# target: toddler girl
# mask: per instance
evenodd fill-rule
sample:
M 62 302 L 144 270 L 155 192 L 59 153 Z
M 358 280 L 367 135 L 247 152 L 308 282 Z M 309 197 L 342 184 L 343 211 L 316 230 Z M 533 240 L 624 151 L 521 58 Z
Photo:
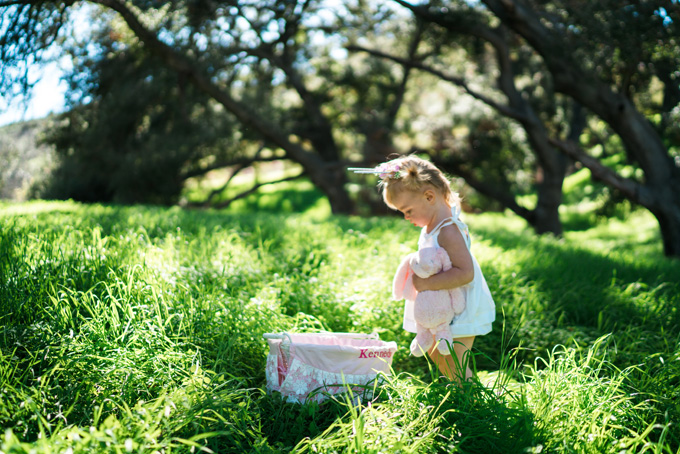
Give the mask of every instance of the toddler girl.
M 468 366 L 467 354 L 477 336 L 488 334 L 495 319 L 495 305 L 481 270 L 470 250 L 470 237 L 467 226 L 459 218 L 460 210 L 460 198 L 452 191 L 448 180 L 438 168 L 428 161 L 412 156 L 407 156 L 384 163 L 374 170 L 381 178 L 379 185 L 385 202 L 390 208 L 400 211 L 409 222 L 422 228 L 418 244 L 419 249 L 430 247 L 442 247 L 449 255 L 452 267 L 426 279 L 413 275 L 413 284 L 417 291 L 438 290 L 462 287 L 466 298 L 466 308 L 460 315 L 456 316 L 450 326 L 454 343 L 453 347 L 456 357 L 439 353 L 436 341 L 428 353 L 441 372 L 450 379 L 459 380 L 464 375 L 457 365 L 462 365 L 465 369 L 464 376 L 466 380 L 473 374 Z M 405 302 L 403 328 L 415 334 L 416 327 L 413 315 L 413 300 Z

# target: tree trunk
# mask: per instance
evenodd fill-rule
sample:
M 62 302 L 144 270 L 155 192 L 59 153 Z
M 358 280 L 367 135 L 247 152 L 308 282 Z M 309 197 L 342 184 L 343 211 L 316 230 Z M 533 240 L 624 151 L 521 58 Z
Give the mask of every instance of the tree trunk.
M 680 257 L 680 169 L 671 164 L 669 168 L 671 175 L 668 179 L 658 182 L 650 181 L 642 185 L 633 186 L 634 194 L 627 198 L 638 203 L 650 211 L 656 218 L 659 224 L 661 237 L 663 242 L 664 254 L 669 257 Z M 617 185 L 610 185 L 618 189 Z
M 659 223 L 661 234 L 663 240 L 664 254 L 669 257 L 680 257 L 680 188 L 676 188 L 675 193 L 671 194 L 672 190 L 668 190 L 666 196 L 670 196 L 676 200 L 668 200 L 668 204 L 662 204 L 663 206 L 656 210 L 651 210 Z
M 566 167 L 566 165 L 555 171 L 543 168 L 542 180 L 539 184 L 537 192 L 538 197 L 536 207 L 534 211 L 534 228 L 537 234 L 551 233 L 557 236 L 561 236 L 563 232 L 562 225 L 559 214 L 559 208 L 562 203 L 562 189 Z
M 284 150 L 287 158 L 300 164 L 316 186 L 327 196 L 333 213 L 352 213 L 353 203 L 345 188 L 346 178 L 345 171 L 337 166 L 337 160 L 324 160 L 324 156 L 329 156 L 333 159 L 335 149 L 318 149 L 311 151 L 290 140 L 287 133 L 265 119 L 258 116 L 203 74 L 186 57 L 158 39 L 157 35 L 143 24 L 135 13 L 122 0 L 91 0 L 105 6 L 119 13 L 133 32 L 149 50 L 164 60 L 169 67 L 181 74 L 185 75 L 190 82 L 221 104 L 245 126 L 256 130 L 267 140 Z M 326 140 L 320 142 L 326 144 Z
M 538 116 L 527 103 L 518 104 L 518 108 L 524 109 L 525 119 L 520 120 L 527 134 L 528 140 L 539 162 L 542 180 L 538 183 L 537 194 L 537 202 L 534 215 L 534 228 L 537 234 L 551 233 L 561 237 L 563 228 L 558 212 L 563 200 L 563 185 L 570 159 L 551 142 L 548 132 Z M 580 135 L 578 122 L 580 112 L 575 109 L 570 133 Z
M 328 200 L 333 214 L 352 214 L 354 211 L 354 202 L 349 196 L 345 188 L 347 180 L 346 175 L 346 168 L 337 166 L 325 166 L 327 169 L 310 170 L 308 173 L 314 185 L 322 191 L 326 196 Z
M 627 149 L 645 173 L 644 193 L 639 203 L 653 213 L 658 221 L 663 242 L 665 256 L 680 257 L 680 171 L 665 147 L 661 139 L 647 119 L 642 116 L 631 104 L 626 103 L 614 120 L 609 123 L 619 135 Z

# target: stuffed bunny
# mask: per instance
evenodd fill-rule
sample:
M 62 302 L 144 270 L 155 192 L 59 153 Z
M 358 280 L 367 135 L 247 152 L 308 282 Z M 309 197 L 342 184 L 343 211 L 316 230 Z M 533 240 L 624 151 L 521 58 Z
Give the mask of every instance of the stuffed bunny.
M 424 248 L 405 257 L 398 268 L 393 281 L 393 297 L 398 300 L 403 299 L 414 301 L 414 316 L 416 324 L 416 336 L 410 347 L 411 353 L 415 356 L 421 356 L 430 349 L 436 340 L 443 340 L 447 342 L 439 342 L 437 347 L 440 353 L 446 355 L 450 354 L 448 344 L 453 343 L 449 326 L 455 316 L 463 312 L 465 308 L 465 299 L 463 291 L 459 288 L 443 290 L 417 292 L 413 285 L 412 278 L 414 273 L 422 278 L 427 278 L 442 271 L 446 271 L 452 267 L 448 254 L 443 248 Z

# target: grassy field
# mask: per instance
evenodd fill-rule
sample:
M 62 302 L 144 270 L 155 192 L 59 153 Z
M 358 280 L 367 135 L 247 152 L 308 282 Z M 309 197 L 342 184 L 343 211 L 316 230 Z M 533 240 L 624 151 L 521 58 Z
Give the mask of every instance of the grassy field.
M 0 205 L 0 421 L 0 453 L 157 452 L 313 452 L 392 453 L 396 452 L 525 453 L 680 453 L 680 261 L 664 259 L 654 219 L 637 211 L 624 221 L 614 220 L 578 231 L 570 231 L 561 239 L 536 237 L 518 218 L 493 213 L 466 217 L 473 233 L 473 246 L 496 301 L 498 313 L 494 331 L 475 342 L 474 359 L 478 379 L 459 389 L 436 376 L 425 359 L 408 357 L 411 335 L 401 329 L 401 304 L 389 300 L 391 277 L 400 258 L 416 247 L 417 231 L 399 218 L 362 218 L 331 216 L 319 209 L 300 214 L 251 213 L 35 202 Z M 394 372 L 374 399 L 356 404 L 340 399 L 322 404 L 295 405 L 266 393 L 264 368 L 267 349 L 261 334 L 285 330 L 378 332 L 383 340 L 395 340 L 400 348 L 393 362 Z

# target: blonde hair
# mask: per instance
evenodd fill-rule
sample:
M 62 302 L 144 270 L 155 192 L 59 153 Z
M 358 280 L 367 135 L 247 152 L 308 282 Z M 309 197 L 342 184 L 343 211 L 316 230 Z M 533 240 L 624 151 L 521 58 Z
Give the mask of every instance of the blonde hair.
M 431 187 L 445 197 L 446 202 L 451 206 L 460 207 L 460 198 L 458 194 L 451 189 L 450 182 L 440 169 L 430 162 L 421 158 L 414 156 L 406 156 L 389 161 L 382 166 L 395 170 L 381 175 L 381 179 L 378 185 L 382 193 L 383 199 L 390 208 L 397 209 L 391 202 L 395 195 L 406 190 L 416 192 L 422 190 L 427 187 Z

